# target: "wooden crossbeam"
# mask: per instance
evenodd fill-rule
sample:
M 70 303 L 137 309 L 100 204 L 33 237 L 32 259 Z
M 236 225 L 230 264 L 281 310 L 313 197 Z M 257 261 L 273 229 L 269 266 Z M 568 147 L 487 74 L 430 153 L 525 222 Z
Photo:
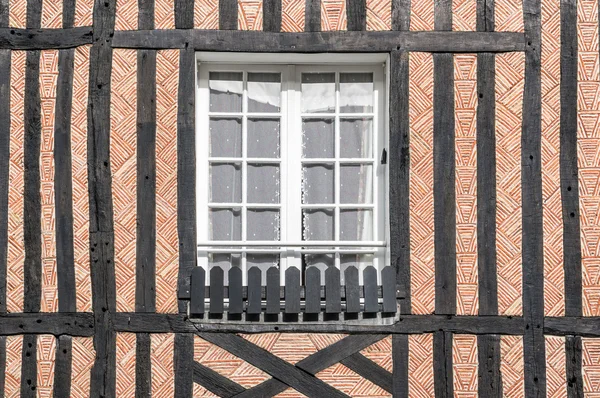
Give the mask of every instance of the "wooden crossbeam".
M 341 361 L 341 363 L 364 378 L 379 386 L 388 392 L 392 393 L 392 374 L 360 353 L 358 352 Z
M 73 28 L 53 29 L 46 29 L 28 28 L 24 29 L 10 28 L 0 28 L 0 49 L 25 50 L 64 49 L 72 48 L 88 44 L 92 44 L 92 27 L 77 27 Z
M 223 376 L 217 372 L 205 366 L 198 362 L 194 362 L 193 369 L 193 377 L 194 383 L 198 384 L 220 397 L 224 397 L 225 398 L 235 396 L 247 390 L 244 387 L 226 377 Z

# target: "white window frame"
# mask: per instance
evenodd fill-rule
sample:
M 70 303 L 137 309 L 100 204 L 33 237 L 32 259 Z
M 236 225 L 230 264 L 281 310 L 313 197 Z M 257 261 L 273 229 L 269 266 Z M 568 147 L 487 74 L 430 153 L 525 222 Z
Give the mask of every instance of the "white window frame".
M 285 284 L 285 270 L 293 265 L 301 270 L 302 254 L 311 253 L 335 253 L 335 267 L 340 268 L 340 254 L 349 253 L 374 254 L 373 264 L 378 271 L 378 283 L 382 283 L 379 272 L 389 261 L 389 213 L 387 164 L 381 164 L 380 158 L 383 150 L 388 148 L 388 99 L 387 95 L 389 58 L 388 54 L 275 54 L 241 53 L 197 53 L 196 106 L 196 196 L 198 264 L 208 270 L 208 253 L 242 253 L 243 285 L 247 284 L 246 253 L 253 252 L 280 254 L 280 268 L 281 286 Z M 301 204 L 301 184 L 287 185 L 291 181 L 302 181 L 302 158 L 299 149 L 302 145 L 301 78 L 302 72 L 372 72 L 375 92 L 372 116 L 373 124 L 373 205 L 364 205 L 373 209 L 373 241 L 350 242 L 346 241 L 302 241 L 301 209 L 308 206 Z M 280 139 L 280 205 L 265 205 L 261 207 L 280 209 L 280 242 L 246 240 L 245 210 L 242 214 L 242 241 L 210 241 L 208 211 L 209 161 L 208 128 L 210 115 L 208 81 L 209 71 L 239 71 L 244 73 L 244 82 L 248 72 L 272 72 L 281 73 Z M 312 114 L 319 117 L 335 117 L 335 200 L 331 208 L 336 207 L 334 235 L 339 236 L 339 178 L 339 116 L 360 117 L 359 114 L 339 114 L 339 98 L 336 98 L 336 113 Z M 242 202 L 234 207 L 246 206 L 246 118 L 243 118 L 242 158 L 237 158 L 236 162 L 242 161 Z M 247 115 L 247 88 L 245 84 L 242 102 L 242 114 Z M 339 73 L 336 73 L 336 96 L 339 96 Z M 363 205 L 341 205 L 341 207 L 359 208 Z M 262 115 L 251 113 L 252 118 Z M 359 274 L 362 285 L 362 269 Z M 227 285 L 227 271 L 224 276 Z

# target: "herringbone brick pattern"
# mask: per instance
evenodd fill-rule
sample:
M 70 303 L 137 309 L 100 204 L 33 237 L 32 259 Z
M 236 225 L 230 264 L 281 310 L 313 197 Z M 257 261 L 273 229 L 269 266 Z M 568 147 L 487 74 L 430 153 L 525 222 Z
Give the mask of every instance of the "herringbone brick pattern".
M 522 32 L 524 31 L 523 10 L 523 0 L 500 0 L 495 2 L 495 31 L 505 31 Z
M 22 51 L 11 51 L 11 79 L 10 104 L 11 115 L 10 124 L 10 148 L 9 171 L 8 231 L 7 279 L 6 284 L 7 312 L 23 312 L 24 284 L 23 274 L 24 258 L 23 223 L 24 195 L 24 166 L 23 162 L 24 150 L 24 94 L 26 53 Z
M 219 11 L 218 0 L 195 0 L 194 5 L 194 28 L 199 29 L 219 29 Z
M 472 54 L 454 55 L 455 129 L 455 159 L 456 165 L 455 176 L 456 198 L 456 238 L 457 294 L 457 315 L 476 315 L 478 311 L 478 274 L 477 251 L 477 165 L 476 130 L 477 84 L 476 76 L 477 68 L 477 56 Z
M 174 396 L 175 371 L 173 362 L 174 348 L 174 334 L 151 334 L 151 354 L 150 358 L 151 362 L 151 388 L 152 396 L 157 397 L 170 397 Z
M 62 28 L 62 14 L 63 4 L 62 0 L 54 1 L 42 1 L 41 28 Z
M 175 29 L 174 0 L 155 0 L 155 29 Z
M 41 52 L 39 81 L 41 105 L 41 124 L 40 175 L 41 215 L 42 251 L 41 312 L 56 312 L 58 308 L 58 302 L 56 248 L 55 210 L 54 163 L 54 127 L 57 81 L 58 77 L 58 50 L 47 50 Z
M 473 335 L 454 335 L 452 344 L 453 360 L 453 375 L 454 397 L 477 398 L 478 384 L 478 361 L 477 336 Z
M 89 247 L 89 209 L 87 155 L 87 119 L 89 62 L 90 46 L 78 47 L 75 51 L 73 77 L 73 86 L 71 124 L 71 139 L 73 202 L 73 235 L 76 293 L 77 311 L 92 311 L 92 300 Z
M 137 77 L 136 73 L 137 59 L 135 50 L 124 50 L 119 49 L 113 51 L 113 62 L 111 92 L 111 139 L 110 143 L 114 218 L 115 254 L 116 300 L 117 311 L 135 311 L 136 228 L 136 107 L 137 103 L 136 88 Z
M 93 8 L 94 0 L 76 0 L 74 26 L 91 26 L 93 17 Z
M 546 350 L 546 369 L 547 391 L 547 398 L 559 398 L 567 396 L 567 380 L 566 369 L 565 338 L 558 336 L 545 336 Z
M 393 337 L 389 336 L 384 339 L 362 350 L 361 354 L 368 358 L 383 368 L 390 372 L 394 371 L 393 370 L 392 351 L 392 338 Z
M 346 1 L 344 0 L 321 0 L 321 31 L 331 31 L 346 30 L 347 28 Z
M 521 197 L 521 139 L 522 105 L 524 82 L 524 55 L 520 53 L 499 54 L 496 58 L 496 175 L 497 197 L 496 232 L 498 283 L 498 305 L 499 314 L 508 315 L 517 315 L 522 313 L 522 273 L 521 258 L 522 254 L 521 217 L 522 202 Z
M 433 187 L 433 59 L 431 54 L 412 52 L 409 58 L 409 113 L 410 135 L 410 209 L 410 245 L 412 312 L 418 314 L 433 313 L 435 296 L 434 261 L 434 228 Z
M 524 370 L 523 347 L 523 340 L 522 336 L 501 336 L 501 358 L 500 369 L 502 377 L 502 382 L 503 396 L 507 398 L 519 398 L 524 396 Z
M 282 13 L 281 32 L 301 32 L 305 30 L 305 1 L 289 0 L 282 0 Z
M 136 356 L 136 335 L 133 333 L 117 333 L 116 338 L 116 396 L 124 398 L 135 397 L 135 378 Z
M 263 15 L 262 8 L 262 0 L 238 0 L 238 29 L 243 30 L 262 30 Z
M 138 30 L 138 0 L 116 0 L 116 9 L 115 30 Z
M 584 384 L 584 394 L 586 398 L 596 398 L 600 397 L 600 339 L 582 338 L 582 373 Z
M 417 1 L 411 1 L 411 12 L 410 31 L 429 31 L 434 29 L 434 0 L 421 0 Z
M 408 362 L 409 371 L 408 375 L 409 397 L 422 398 L 434 397 L 433 353 L 433 334 L 421 334 L 419 335 L 409 335 L 409 357 Z
M 560 185 L 560 21 L 560 0 L 542 0 L 542 49 L 541 53 L 542 127 L 542 176 L 544 251 L 544 292 L 545 314 L 549 316 L 559 316 L 564 315 L 564 287 L 562 211 Z
M 476 11 L 477 5 L 476 0 L 452 0 L 452 31 L 476 31 Z
M 16 336 L 6 336 L 6 361 L 5 374 L 4 397 L 9 398 L 16 398 L 20 397 L 20 391 L 22 360 L 21 362 L 22 355 L 23 337 L 21 334 Z
M 27 2 L 23 0 L 9 0 L 9 26 L 16 28 L 25 28 L 26 24 Z
M 177 212 L 177 142 L 175 138 L 177 129 L 177 99 L 179 72 L 179 50 L 163 50 L 157 52 L 156 115 L 157 126 L 156 133 L 156 302 L 157 312 L 177 312 L 177 282 L 179 263 L 178 249 Z
M 52 397 L 53 393 L 54 371 L 55 367 L 56 345 L 56 338 L 52 335 L 37 335 L 37 383 L 36 390 L 38 398 Z
M 366 0 L 366 26 L 367 30 L 380 31 L 391 30 L 391 0 Z
M 582 0 L 577 3 L 578 11 L 578 134 L 579 199 L 580 205 L 580 217 L 582 260 L 583 314 L 587 316 L 600 316 L 600 255 L 599 251 L 600 225 L 600 159 L 598 155 L 600 151 L 600 127 L 598 122 L 600 115 L 600 107 L 598 103 L 600 86 L 599 64 L 598 25 L 598 3 L 590 0 Z
M 90 383 L 91 371 L 95 358 L 95 351 L 92 337 L 74 337 L 72 341 L 72 366 L 71 389 L 71 398 L 85 398 L 90 396 Z

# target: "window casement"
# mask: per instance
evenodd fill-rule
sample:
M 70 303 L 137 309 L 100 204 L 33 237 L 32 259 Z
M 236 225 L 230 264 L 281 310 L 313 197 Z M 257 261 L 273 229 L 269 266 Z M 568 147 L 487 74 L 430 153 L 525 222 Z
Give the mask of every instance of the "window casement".
M 353 266 L 358 269 L 359 285 L 363 285 L 363 272 L 368 266 L 377 270 L 377 283 L 381 285 L 381 272 L 388 256 L 385 82 L 385 63 L 380 61 L 352 63 L 349 55 L 340 63 L 324 62 L 327 55 L 295 56 L 291 59 L 251 57 L 233 58 L 230 54 L 224 62 L 206 62 L 199 58 L 196 105 L 197 128 L 196 142 L 198 266 L 208 275 L 215 266 L 223 270 L 223 284 L 228 287 L 230 268 L 240 268 L 243 287 L 248 285 L 248 272 L 254 267 L 261 271 L 261 286 L 267 286 L 267 271 L 274 267 L 279 270 L 280 285 L 285 287 L 286 269 L 295 268 L 300 271 L 300 284 L 304 286 L 307 269 L 319 269 L 321 285 L 325 285 L 325 271 L 332 266 L 339 270 L 341 289 L 345 284 L 345 269 Z M 355 61 L 365 55 L 355 55 Z

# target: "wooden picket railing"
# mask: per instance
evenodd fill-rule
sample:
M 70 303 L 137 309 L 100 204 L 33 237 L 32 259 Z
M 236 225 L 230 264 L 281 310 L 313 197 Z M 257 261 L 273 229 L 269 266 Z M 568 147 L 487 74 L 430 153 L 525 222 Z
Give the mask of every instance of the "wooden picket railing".
M 321 282 L 321 271 L 315 267 L 309 267 L 305 273 L 305 283 L 301 285 L 301 276 L 299 268 L 291 267 L 285 271 L 285 284 L 281 287 L 280 278 L 280 271 L 278 267 L 271 267 L 266 272 L 266 286 L 261 285 L 262 271 L 257 267 L 251 267 L 248 271 L 246 287 L 242 285 L 242 268 L 232 267 L 229 271 L 229 285 L 224 287 L 224 270 L 219 267 L 214 267 L 210 270 L 208 287 L 206 283 L 206 270 L 198 266 L 192 271 L 191 282 L 190 317 L 200 318 L 206 315 L 220 317 L 224 314 L 233 315 L 261 315 L 298 314 L 317 315 L 321 313 L 330 314 L 344 313 L 350 315 L 381 313 L 384 316 L 393 316 L 397 312 L 396 289 L 396 270 L 389 266 L 384 267 L 381 272 L 381 286 L 377 282 L 377 271 L 372 265 L 363 269 L 363 284 L 359 285 L 359 270 L 351 265 L 344 272 L 345 285 L 341 283 L 341 274 L 339 269 L 330 266 L 325 272 L 325 280 Z

